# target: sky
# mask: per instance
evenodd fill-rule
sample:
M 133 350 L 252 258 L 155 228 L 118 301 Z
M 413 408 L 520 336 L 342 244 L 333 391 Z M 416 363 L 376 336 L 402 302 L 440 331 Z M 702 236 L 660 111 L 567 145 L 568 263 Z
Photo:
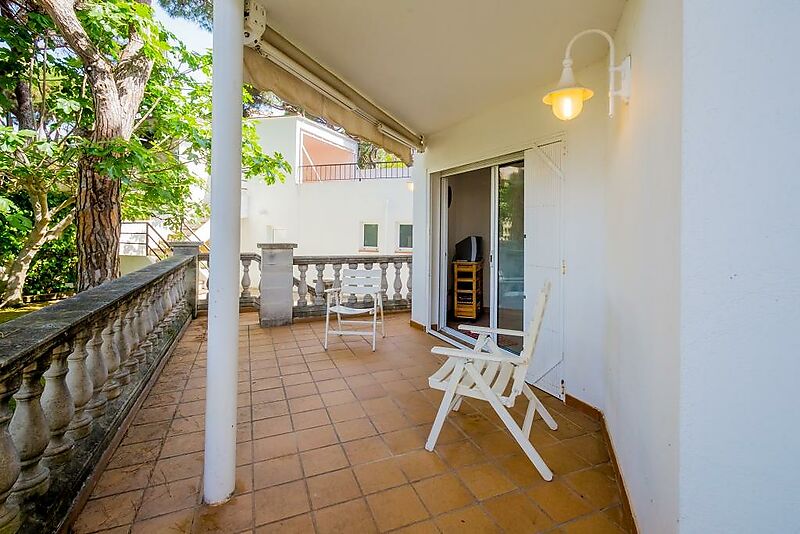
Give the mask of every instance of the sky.
M 208 48 L 212 48 L 212 34 L 201 28 L 193 22 L 182 19 L 170 17 L 160 6 L 156 1 L 153 5 L 156 19 L 162 23 L 168 30 L 176 35 L 184 44 L 189 49 L 196 52 L 203 52 Z

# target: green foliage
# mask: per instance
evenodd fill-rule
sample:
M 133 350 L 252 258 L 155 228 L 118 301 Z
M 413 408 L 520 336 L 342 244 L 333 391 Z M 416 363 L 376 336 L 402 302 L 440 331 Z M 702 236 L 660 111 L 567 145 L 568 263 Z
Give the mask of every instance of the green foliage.
M 60 237 L 43 245 L 32 263 L 26 279 L 23 292 L 27 295 L 39 295 L 74 291 L 76 282 L 77 266 L 77 254 L 75 238 L 75 228 L 72 224 L 62 233 Z
M 97 158 L 99 168 L 110 178 L 121 181 L 123 219 L 134 220 L 159 216 L 175 227 L 204 217 L 207 209 L 201 200 L 210 163 L 211 137 L 211 53 L 191 53 L 154 18 L 151 6 L 132 0 L 85 0 L 76 5 L 78 18 L 92 42 L 112 66 L 119 66 L 134 32 L 142 40 L 142 52 L 154 62 L 130 139 L 119 137 L 102 143 L 91 140 L 95 117 L 91 81 L 80 58 L 65 43 L 52 20 L 33 4 L 23 1 L 4 11 L 0 19 L 0 109 L 0 259 L 5 266 L 19 249 L 34 223 L 44 217 L 55 224 L 70 213 L 77 185 L 77 162 L 87 156 Z M 253 125 L 245 124 L 243 134 L 243 174 L 246 179 L 259 177 L 270 184 L 292 170 L 280 154 L 268 155 L 262 151 Z M 52 277 L 54 286 L 70 282 L 57 280 L 51 271 L 57 267 L 70 272 L 69 262 L 47 261 L 32 276 Z M 74 250 L 58 240 L 50 243 L 38 253 L 71 255 Z M 21 87 L 29 89 L 31 114 L 22 113 L 17 90 Z M 252 91 L 242 91 L 246 102 L 252 102 Z M 28 198 L 27 208 L 18 208 L 20 198 Z M 44 282 L 31 284 L 44 288 Z
M 169 15 L 185 19 L 196 22 L 199 26 L 208 31 L 212 31 L 213 8 L 213 4 L 212 0 L 159 0 L 159 3 Z

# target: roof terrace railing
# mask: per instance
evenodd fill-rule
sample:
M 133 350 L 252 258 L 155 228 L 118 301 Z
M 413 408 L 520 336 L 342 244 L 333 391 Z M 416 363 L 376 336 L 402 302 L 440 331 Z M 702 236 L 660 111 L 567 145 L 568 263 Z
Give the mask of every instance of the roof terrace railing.
M 352 180 L 358 181 L 365 180 L 388 179 L 411 179 L 410 168 L 401 162 L 379 162 L 370 167 L 361 167 L 356 163 L 327 164 L 323 165 L 302 165 L 298 167 L 302 182 L 318 182 Z
M 136 407 L 141 403 L 184 327 L 195 312 L 197 260 L 196 253 L 171 257 L 42 309 L 0 325 L 0 533 L 65 531 L 94 486 L 96 468 L 101 469 L 122 436 Z

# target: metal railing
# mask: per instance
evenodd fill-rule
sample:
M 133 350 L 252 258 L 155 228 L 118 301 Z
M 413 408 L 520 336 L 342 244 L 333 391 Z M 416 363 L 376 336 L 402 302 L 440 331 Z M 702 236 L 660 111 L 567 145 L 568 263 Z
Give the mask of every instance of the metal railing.
M 67 530 L 76 510 L 90 494 L 107 457 L 107 450 L 115 448 L 133 413 L 166 361 L 166 357 L 194 311 L 196 262 L 193 256 L 174 256 L 45 308 L 0 325 L 0 532 L 59 532 Z
M 396 179 L 411 179 L 410 168 L 401 162 L 379 162 L 370 167 L 361 167 L 356 163 L 351 163 L 316 165 L 302 165 L 297 168 L 302 182 L 317 182 L 351 180 Z
M 160 261 L 170 256 L 172 252 L 167 239 L 148 221 L 130 221 L 121 223 L 120 248 L 119 253 L 122 255 L 143 256 L 154 257 Z

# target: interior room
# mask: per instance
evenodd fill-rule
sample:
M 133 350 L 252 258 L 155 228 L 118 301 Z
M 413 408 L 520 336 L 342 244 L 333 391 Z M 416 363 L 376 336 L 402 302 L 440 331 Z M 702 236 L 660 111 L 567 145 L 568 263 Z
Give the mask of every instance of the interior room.
M 457 331 L 459 324 L 489 325 L 490 317 L 491 287 L 490 259 L 492 196 L 492 185 L 491 168 L 483 168 L 449 176 L 446 180 L 447 218 L 447 265 L 441 266 L 447 271 L 447 327 Z M 469 242 L 472 237 L 478 238 L 472 241 L 476 248 L 474 252 L 470 250 L 473 245 Z M 460 281 L 456 284 L 456 267 Z

